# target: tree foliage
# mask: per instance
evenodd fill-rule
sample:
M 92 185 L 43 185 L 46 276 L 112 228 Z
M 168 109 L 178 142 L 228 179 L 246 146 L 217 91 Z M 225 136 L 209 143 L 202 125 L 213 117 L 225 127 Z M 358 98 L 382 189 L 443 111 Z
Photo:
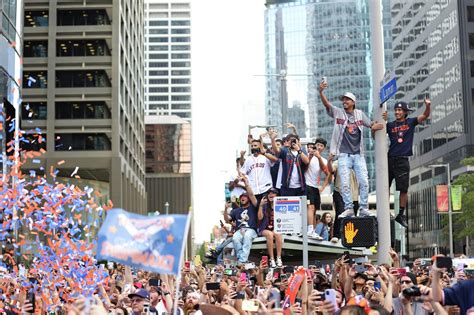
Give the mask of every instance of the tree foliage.
M 453 225 L 456 227 L 453 232 L 456 240 L 468 236 L 474 236 L 474 172 L 461 174 L 452 184 L 455 185 L 462 185 L 463 189 L 462 198 L 462 213 L 457 214 L 453 215 Z M 466 166 L 474 166 L 474 157 L 470 157 L 461 161 L 462 164 Z

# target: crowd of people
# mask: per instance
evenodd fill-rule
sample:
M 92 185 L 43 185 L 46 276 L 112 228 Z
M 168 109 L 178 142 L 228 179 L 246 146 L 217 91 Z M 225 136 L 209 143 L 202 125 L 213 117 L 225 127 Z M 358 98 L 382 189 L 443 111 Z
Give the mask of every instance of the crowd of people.
M 208 314 L 345 314 L 365 315 L 372 314 L 420 315 L 437 314 L 472 314 L 474 310 L 474 279 L 468 278 L 461 266 L 448 266 L 450 258 L 438 255 L 431 261 L 416 259 L 410 267 L 401 267 L 398 255 L 391 250 L 392 264 L 375 265 L 366 258 L 355 258 L 345 254 L 333 262 L 316 262 L 305 269 L 300 266 L 283 266 L 279 268 L 271 268 L 265 255 L 257 264 L 242 264 L 232 265 L 227 262 L 216 265 L 186 261 L 179 277 L 134 270 L 130 267 L 111 263 L 100 266 L 108 275 L 103 281 L 96 281 L 96 291 L 89 296 L 78 296 L 74 289 L 73 280 L 49 284 L 47 289 L 40 289 L 48 278 L 31 268 L 26 271 L 26 280 L 13 277 L 3 269 L 0 281 L 1 296 L 0 307 L 1 314 L 113 314 L 127 315 L 132 314 Z

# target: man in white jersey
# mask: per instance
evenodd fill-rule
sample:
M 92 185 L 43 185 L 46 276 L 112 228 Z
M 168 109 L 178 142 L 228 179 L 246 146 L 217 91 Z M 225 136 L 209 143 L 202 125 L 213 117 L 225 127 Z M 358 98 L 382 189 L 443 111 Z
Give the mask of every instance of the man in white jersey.
M 246 175 L 253 192 L 258 201 L 258 203 L 272 186 L 271 168 L 278 159 L 264 149 L 261 141 L 253 139 L 251 143 L 251 155 L 247 157 L 241 169 L 241 172 Z
M 314 231 L 314 215 L 317 210 L 321 208 L 321 201 L 319 188 L 320 186 L 322 174 L 328 175 L 327 166 L 327 160 L 320 155 L 326 148 L 327 141 L 321 138 L 317 138 L 314 144 L 309 144 L 308 149 L 310 162 L 305 173 L 306 190 L 307 198 L 309 202 L 307 210 L 308 222 L 307 233 L 308 237 L 314 238 L 319 240 L 323 239 Z

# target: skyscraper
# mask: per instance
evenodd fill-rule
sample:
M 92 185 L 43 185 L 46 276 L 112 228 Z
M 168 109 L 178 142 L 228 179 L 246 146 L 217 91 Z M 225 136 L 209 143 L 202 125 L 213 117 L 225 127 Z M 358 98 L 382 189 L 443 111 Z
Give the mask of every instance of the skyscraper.
M 190 1 L 174 0 L 146 0 L 145 48 L 146 52 L 146 115 L 174 115 L 191 121 L 191 11 Z
M 327 77 L 329 84 L 326 94 L 333 105 L 340 106 L 338 96 L 348 90 L 356 95 L 357 101 L 356 106 L 371 116 L 373 106 L 372 97 L 372 88 L 378 88 L 379 83 L 373 83 L 371 77 L 371 56 L 369 10 L 368 0 L 303 0 L 299 1 L 273 0 L 267 2 L 267 9 L 265 14 L 266 74 L 277 74 L 285 70 L 287 74 L 285 81 L 276 76 L 268 76 L 266 82 L 266 124 L 281 126 L 282 102 L 288 104 L 298 101 L 305 112 L 310 137 L 321 137 L 330 140 L 333 128 L 333 120 L 327 115 L 319 97 L 319 84 L 323 76 Z M 391 65 L 391 27 L 388 0 L 384 0 L 384 22 L 386 67 Z M 375 174 L 373 144 L 368 129 L 365 146 L 371 191 L 375 189 Z M 306 131 L 298 131 L 304 135 Z
M 146 0 L 146 22 L 145 26 L 146 50 L 146 167 L 147 178 L 146 183 L 148 195 L 148 205 L 150 211 L 158 211 L 162 213 L 168 210 L 173 213 L 188 213 L 191 206 L 191 175 L 192 171 L 191 162 L 191 120 L 191 6 L 189 1 L 179 0 Z
M 414 156 L 411 160 L 410 184 L 408 214 L 409 219 L 408 240 L 410 257 L 430 257 L 436 250 L 432 244 L 436 244 L 440 252 L 448 253 L 449 243 L 447 236 L 439 231 L 442 227 L 442 216 L 437 213 L 435 185 L 446 183 L 468 169 L 459 163 L 464 158 L 474 155 L 474 133 L 473 129 L 474 101 L 474 56 L 474 1 L 437 0 L 431 1 L 412 1 L 392 0 L 393 48 L 393 67 L 396 75 L 398 88 L 396 99 L 403 100 L 417 111 L 411 116 L 419 115 L 424 109 L 423 99 L 428 96 L 432 101 L 431 116 L 424 125 L 417 126 L 414 141 Z M 428 165 L 450 163 L 451 171 L 451 178 L 447 178 L 446 168 L 432 168 Z M 464 252 L 464 240 L 456 240 L 454 244 L 454 253 Z
M 23 145 L 30 150 L 47 150 L 38 163 L 30 163 L 24 167 L 36 170 L 38 174 L 53 167 L 59 168 L 58 177 L 100 190 L 104 197 L 112 199 L 114 206 L 140 213 L 146 213 L 144 129 L 144 52 L 142 48 L 144 40 L 144 7 L 143 0 L 68 1 L 52 0 L 40 2 L 32 0 L 26 0 L 24 8 L 25 23 L 23 87 L 24 91 L 21 127 L 29 132 L 25 137 L 32 140 L 40 132 L 45 142 L 33 142 Z

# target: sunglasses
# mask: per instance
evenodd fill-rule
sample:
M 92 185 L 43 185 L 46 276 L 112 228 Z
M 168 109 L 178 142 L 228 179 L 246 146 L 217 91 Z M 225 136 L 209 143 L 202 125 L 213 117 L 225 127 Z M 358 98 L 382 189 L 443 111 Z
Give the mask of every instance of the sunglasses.
M 414 283 L 410 280 L 401 280 L 400 283 L 403 284 L 409 284 Z

